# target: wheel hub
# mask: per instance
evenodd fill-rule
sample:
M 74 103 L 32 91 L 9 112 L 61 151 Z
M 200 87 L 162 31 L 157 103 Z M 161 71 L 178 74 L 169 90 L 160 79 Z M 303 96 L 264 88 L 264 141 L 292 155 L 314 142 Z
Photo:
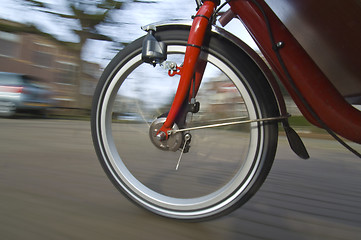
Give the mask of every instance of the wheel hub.
M 166 120 L 165 116 L 154 120 L 150 126 L 149 133 L 150 138 L 153 144 L 158 148 L 165 151 L 177 151 L 180 147 L 182 143 L 183 134 L 180 132 L 175 133 L 168 136 L 168 139 L 163 140 L 159 135 L 158 132 L 159 130 L 163 125 Z M 175 123 L 172 128 L 172 130 L 177 130 L 179 129 L 177 125 Z

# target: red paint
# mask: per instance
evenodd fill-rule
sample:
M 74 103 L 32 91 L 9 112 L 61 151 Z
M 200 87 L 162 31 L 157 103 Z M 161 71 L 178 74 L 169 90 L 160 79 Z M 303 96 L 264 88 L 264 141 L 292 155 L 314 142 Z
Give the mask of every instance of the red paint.
M 361 143 L 361 112 L 354 108 L 346 102 L 343 97 L 331 83 L 310 57 L 263 0 L 256 1 L 263 7 L 269 19 L 274 37 L 276 42 L 284 42 L 284 47 L 279 50 L 289 72 L 301 93 L 312 108 L 318 115 L 323 122 L 336 133 L 354 142 Z M 230 1 L 231 8 L 241 19 L 244 23 L 264 55 L 278 75 L 288 91 L 303 114 L 311 123 L 318 125 L 317 122 L 306 109 L 288 81 L 281 67 L 273 50 L 266 25 L 262 14 L 258 8 L 249 0 Z
M 310 57 L 263 0 L 257 0 L 264 10 L 270 22 L 271 28 L 276 42 L 283 42 L 284 46 L 279 51 L 291 76 L 300 92 L 321 120 L 331 129 L 338 134 L 357 143 L 361 143 L 361 112 L 354 108 L 346 102 L 343 97 L 331 83 Z M 233 12 L 239 16 L 253 37 L 262 52 L 284 85 L 305 117 L 313 124 L 319 126 L 318 122 L 311 115 L 293 89 L 281 66 L 273 49 L 266 24 L 262 13 L 258 7 L 252 2 L 248 0 L 234 0 L 229 3 Z M 175 98 L 166 121 L 160 131 L 166 132 L 171 129 L 185 99 L 191 88 L 191 82 L 194 72 L 196 76 L 196 92 L 199 87 L 204 68 L 196 65 L 200 53 L 200 49 L 195 47 L 187 47 L 184 64 L 181 73 L 181 78 Z M 188 44 L 202 45 L 204 37 L 208 24 L 208 19 L 201 17 L 196 17 L 193 22 L 189 37 Z M 206 1 L 196 15 L 204 15 L 210 18 L 213 13 L 216 4 L 212 1 Z
M 189 92 L 191 82 L 195 69 L 201 49 L 196 47 L 187 46 L 186 50 L 184 63 L 181 72 L 181 76 L 177 91 L 170 110 L 168 114 L 167 118 L 163 126 L 159 131 L 165 132 L 168 137 L 167 131 L 172 128 L 176 117 L 185 99 Z M 196 17 L 193 21 L 188 41 L 188 44 L 190 44 L 198 46 L 202 46 L 205 34 L 207 30 L 208 26 L 208 20 L 203 17 Z M 205 1 L 204 3 L 196 15 L 202 15 L 210 18 L 214 12 L 216 5 L 213 1 Z
M 194 77 L 192 79 L 193 82 L 194 80 L 194 87 L 192 83 L 191 87 L 190 85 L 189 98 L 189 102 L 193 96 L 193 92 L 195 97 L 196 96 L 198 92 L 203 76 L 207 63 L 207 61 L 199 59 L 198 59 L 197 63 L 195 67 Z M 194 90 L 193 91 L 193 86 L 194 88 Z

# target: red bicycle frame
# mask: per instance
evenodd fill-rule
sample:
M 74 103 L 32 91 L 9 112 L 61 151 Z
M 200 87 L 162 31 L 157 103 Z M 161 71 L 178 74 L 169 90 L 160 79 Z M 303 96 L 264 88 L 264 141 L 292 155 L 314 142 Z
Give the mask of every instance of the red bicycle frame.
M 205 66 L 202 64 L 199 65 L 204 67 L 195 68 L 201 51 L 201 47 L 203 43 L 204 37 L 209 26 L 209 22 L 214 12 L 217 5 L 216 5 L 215 1 L 205 1 L 205 2 L 197 13 L 194 19 L 190 32 L 188 41 L 183 65 L 180 69 L 180 73 L 181 77 L 175 97 L 169 113 L 165 122 L 159 132 L 164 132 L 168 137 L 168 132 L 173 126 L 175 120 L 183 104 L 185 99 L 188 95 L 191 90 L 192 93 L 193 89 L 190 89 L 193 76 L 195 76 L 195 86 L 198 88 L 204 71 Z M 194 89 L 196 92 L 198 89 Z
M 282 42 L 284 46 L 279 51 L 285 64 L 297 87 L 307 102 L 320 118 L 330 129 L 344 137 L 357 143 L 361 143 L 361 112 L 351 106 L 330 82 L 323 72 L 319 68 L 293 36 L 264 1 L 256 1 L 263 8 L 268 19 L 276 42 Z M 313 116 L 312 116 L 291 85 L 281 66 L 271 43 L 266 23 L 263 14 L 258 7 L 252 1 L 244 0 L 230 1 L 231 10 L 239 16 L 255 40 L 264 55 L 275 71 L 305 117 L 314 125 L 320 126 Z
M 234 0 L 229 2 L 232 12 L 239 17 L 244 24 L 259 47 L 263 54 L 286 88 L 304 116 L 313 124 L 317 126 L 322 127 L 319 122 L 309 110 L 307 107 L 308 104 L 324 124 L 333 131 L 342 136 L 357 143 L 361 143 L 361 112 L 351 106 L 330 82 L 326 76 L 314 62 L 303 48 L 269 7 L 263 0 Z M 184 65 L 181 70 L 181 77 L 178 89 L 172 106 L 169 113 L 166 121 L 160 130 L 167 134 L 168 130 L 172 128 L 175 119 L 186 97 L 189 93 L 192 79 L 196 70 L 198 73 L 196 79 L 198 87 L 202 74 L 202 69 L 196 69 L 196 64 L 198 59 L 205 34 L 208 27 L 209 20 L 213 14 L 218 1 L 204 1 L 193 22 L 189 37 L 188 44 L 185 56 Z M 293 79 L 296 87 L 302 96 L 299 96 L 289 80 L 289 76 Z M 276 48 L 284 62 L 287 72 L 283 67 L 275 51 Z M 274 39 L 274 43 L 279 43 L 278 46 L 273 44 L 270 37 L 270 32 L 272 32 Z M 302 101 L 302 97 L 306 100 L 307 104 Z

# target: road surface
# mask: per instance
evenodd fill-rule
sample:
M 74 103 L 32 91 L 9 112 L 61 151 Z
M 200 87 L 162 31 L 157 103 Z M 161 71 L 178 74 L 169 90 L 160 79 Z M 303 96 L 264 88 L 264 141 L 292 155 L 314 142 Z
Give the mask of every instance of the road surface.
M 356 158 L 334 141 L 303 138 L 311 156 L 310 160 L 300 160 L 291 152 L 284 137 L 280 137 L 276 160 L 267 180 L 256 195 L 240 209 L 225 217 L 212 221 L 197 223 L 186 223 L 162 218 L 149 213 L 135 206 L 121 195 L 108 180 L 98 162 L 92 146 L 89 123 L 85 121 L 29 119 L 0 119 L 0 239 L 9 240 L 16 239 L 62 239 L 181 239 L 290 239 L 294 240 L 325 239 L 360 239 L 361 232 L 361 160 Z M 360 145 L 353 145 L 360 150 Z

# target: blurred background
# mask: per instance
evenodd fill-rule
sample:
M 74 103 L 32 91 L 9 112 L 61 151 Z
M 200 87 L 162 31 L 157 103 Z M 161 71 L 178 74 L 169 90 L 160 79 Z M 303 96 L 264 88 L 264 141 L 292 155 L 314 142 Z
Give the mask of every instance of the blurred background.
M 103 70 L 116 53 L 129 43 L 144 34 L 140 27 L 150 23 L 175 19 L 190 19 L 195 9 L 195 2 L 191 0 L 184 1 L 180 0 L 166 1 L 162 0 L 53 0 L 2 0 L 0 6 L 0 73 L 0 95 L 4 98 L 0 102 L 0 116 L 11 116 L 16 111 L 31 111 L 39 113 L 43 116 L 89 116 L 92 96 L 99 78 Z M 299 30 L 298 14 L 284 16 L 277 6 L 283 6 L 286 12 L 292 12 L 291 5 L 281 1 L 267 0 L 271 7 L 275 7 L 277 13 L 300 41 L 307 45 L 309 41 L 322 43 L 308 52 L 315 58 L 335 59 L 332 64 L 339 66 L 346 63 L 348 69 L 350 65 L 344 58 L 332 56 L 332 52 L 325 48 L 326 44 L 320 39 L 311 34 L 312 38 L 307 41 L 303 39 L 302 32 L 307 32 L 309 28 Z M 226 28 L 239 37 L 257 51 L 256 45 L 239 21 L 233 20 Z M 329 68 L 334 71 L 328 76 L 337 80 L 343 76 L 348 79 L 355 79 L 353 75 L 337 67 L 323 66 L 321 61 L 321 68 L 327 73 Z M 300 115 L 298 109 L 284 91 L 286 103 L 297 124 L 308 125 Z M 21 109 L 15 109 L 20 103 L 7 100 L 19 98 L 21 94 L 25 95 L 31 103 L 26 105 L 22 104 Z M 18 76 L 11 76 L 12 80 L 5 73 L 16 73 Z M 9 88 L 5 87 L 9 81 L 15 84 Z
M 89 116 L 92 96 L 99 78 L 103 70 L 116 53 L 129 43 L 144 34 L 140 27 L 150 23 L 174 19 L 190 19 L 195 9 L 195 3 L 191 0 L 185 2 L 180 0 L 168 1 L 162 0 L 152 1 L 126 0 L 122 1 L 110 0 L 99 0 L 95 1 L 85 0 L 3 0 L 0 6 L 0 73 L 0 90 L 2 97 L 0 104 L 0 116 L 12 116 L 17 112 L 35 112 L 47 117 L 56 116 Z M 256 46 L 241 24 L 237 22 L 229 25 L 235 35 L 239 35 L 255 49 Z M 26 103 L 18 102 L 21 94 L 30 100 Z M 17 73 L 10 76 L 4 73 Z M 4 86 L 9 86 L 9 82 L 13 83 L 10 88 Z
M 148 23 L 176 18 L 190 19 L 191 14 L 195 8 L 195 4 L 179 4 L 184 1 L 131 1 L 99 0 L 95 1 L 83 0 L 46 0 L 42 1 L 26 0 L 3 0 L 0 6 L 0 72 L 13 73 L 19 74 L 10 76 L 5 74 L 0 74 L 0 86 L 10 86 L 6 82 L 16 82 L 12 88 L 1 88 L 2 95 L 13 98 L 20 94 L 27 94 L 32 100 L 32 106 L 23 106 L 22 110 L 33 109 L 43 113 L 47 109 L 51 111 L 47 114 L 60 115 L 88 115 L 90 110 L 91 98 L 98 80 L 104 68 L 114 55 L 128 43 L 145 34 L 139 27 Z M 0 104 L 2 115 L 13 115 L 14 106 L 9 103 Z M 34 99 L 36 94 L 38 99 Z
M 89 122 L 77 119 L 89 119 L 90 108 L 93 92 L 103 69 L 116 53 L 130 42 L 145 34 L 139 27 L 154 22 L 172 19 L 189 19 L 194 12 L 195 4 L 193 0 L 126 0 L 122 1 L 108 0 L 0 0 L 0 99 L 8 99 L 0 102 L 0 119 L 0 239 L 147 239 L 151 237 L 155 239 L 307 239 L 358 239 L 361 235 L 361 169 L 359 160 L 320 130 L 310 126 L 301 116 L 291 119 L 293 125 L 302 136 L 311 156 L 310 161 L 301 161 L 292 153 L 284 136 L 280 137 L 275 163 L 265 183 L 253 198 L 238 210 L 223 218 L 203 223 L 184 223 L 157 217 L 136 207 L 118 192 L 109 181 L 97 160 L 92 143 Z M 255 44 L 237 21 L 232 21 L 228 28 L 254 48 Z M 24 96 L 29 100 L 20 107 L 26 114 L 14 117 L 20 96 Z M 299 111 L 287 97 L 288 109 L 294 116 Z M 29 117 L 29 113 L 37 113 L 38 118 Z M 356 149 L 360 151 L 360 145 L 353 144 Z

